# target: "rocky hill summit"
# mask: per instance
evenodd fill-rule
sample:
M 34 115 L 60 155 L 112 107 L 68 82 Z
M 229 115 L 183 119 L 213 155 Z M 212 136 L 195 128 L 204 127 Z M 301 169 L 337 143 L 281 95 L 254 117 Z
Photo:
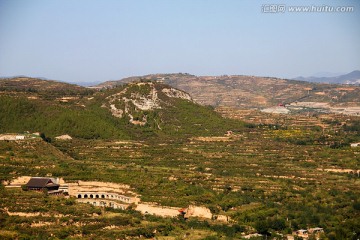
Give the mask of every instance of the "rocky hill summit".
M 171 101 L 169 101 L 169 98 L 174 98 L 186 100 L 192 102 L 190 95 L 184 92 L 168 86 L 160 84 L 155 84 L 152 82 L 134 82 L 136 83 L 131 83 L 125 86 L 124 89 L 119 92 L 106 97 L 106 102 L 102 106 L 107 108 L 111 111 L 112 115 L 119 118 L 123 118 L 125 116 L 129 117 L 129 122 L 133 124 L 142 126 L 146 124 L 148 116 L 147 111 L 153 111 L 156 109 L 161 109 L 165 105 L 171 105 Z

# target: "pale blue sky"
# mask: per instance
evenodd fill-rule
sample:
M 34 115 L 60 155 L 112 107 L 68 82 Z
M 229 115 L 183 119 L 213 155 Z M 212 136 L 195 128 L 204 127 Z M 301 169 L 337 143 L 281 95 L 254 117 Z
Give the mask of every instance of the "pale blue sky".
M 114 80 L 129 76 L 156 73 L 168 73 L 185 72 L 197 75 L 209 75 L 236 74 L 292 78 L 301 75 L 308 76 L 318 72 L 349 72 L 360 68 L 360 1 L 330 0 L 303 1 L 267 0 L 260 1 L 248 0 L 85 0 L 0 0 L 0 76 L 23 75 L 75 82 Z M 354 6 L 354 13 L 262 13 L 261 8 L 265 4 L 285 4 L 289 6 L 313 5 L 318 6 Z

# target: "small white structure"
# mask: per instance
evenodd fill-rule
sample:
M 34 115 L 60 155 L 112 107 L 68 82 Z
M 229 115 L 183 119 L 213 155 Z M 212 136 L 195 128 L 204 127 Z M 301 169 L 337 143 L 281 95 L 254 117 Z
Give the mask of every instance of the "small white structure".
M 64 135 L 63 135 L 55 137 L 56 140 L 72 140 L 72 137 L 70 135 L 66 134 Z
M 18 140 L 24 140 L 25 138 L 25 136 L 23 135 L 19 135 L 15 136 L 15 139 Z
M 290 110 L 285 107 L 281 106 L 274 106 L 276 107 L 271 107 L 260 110 L 261 112 L 268 113 L 282 114 L 286 114 L 290 113 Z
M 309 237 L 308 232 L 309 231 L 305 229 L 301 229 L 295 232 L 295 234 L 296 236 L 301 237 L 307 239 Z
M 360 142 L 356 143 L 351 143 L 350 146 L 353 147 L 360 147 Z
M 244 236 L 243 237 L 243 238 L 248 239 L 256 237 L 262 237 L 263 235 L 262 234 L 254 233 L 255 234 L 251 234 Z
M 0 140 L 5 141 L 10 141 L 23 140 L 25 139 L 25 135 L 9 134 L 3 134 L 1 135 L 0 136 Z
M 310 234 L 316 234 L 323 233 L 324 232 L 323 228 L 315 227 L 317 228 L 309 228 L 308 231 Z
M 69 186 L 67 185 L 60 185 L 59 190 L 62 190 L 64 192 L 62 193 L 67 193 L 68 195 L 69 190 L 68 192 L 69 188 Z

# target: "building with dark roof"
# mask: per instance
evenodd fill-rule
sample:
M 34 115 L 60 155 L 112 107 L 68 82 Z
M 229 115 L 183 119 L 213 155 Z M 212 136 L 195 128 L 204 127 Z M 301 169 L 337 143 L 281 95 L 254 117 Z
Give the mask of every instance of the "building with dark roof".
M 32 177 L 26 185 L 26 187 L 30 190 L 40 190 L 55 191 L 59 189 L 60 185 L 56 183 L 54 179 L 43 177 Z

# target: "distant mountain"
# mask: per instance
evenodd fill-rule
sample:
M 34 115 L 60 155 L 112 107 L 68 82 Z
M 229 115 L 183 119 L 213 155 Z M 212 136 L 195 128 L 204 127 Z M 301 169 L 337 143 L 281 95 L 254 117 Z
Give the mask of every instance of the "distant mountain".
M 34 78 L 23 76 L 17 76 L 19 77 L 3 78 L 0 79 L 0 91 L 14 91 L 19 92 L 23 91 L 41 93 L 52 93 L 56 95 L 69 95 L 86 94 L 93 90 L 73 84 L 58 81 L 43 79 L 45 78 Z
M 74 84 L 85 87 L 90 87 L 101 83 L 101 81 L 93 81 L 89 82 L 69 82 L 70 84 Z
M 196 76 L 188 74 L 179 73 L 175 74 L 156 74 L 134 77 L 125 78 L 118 81 L 111 81 L 103 83 L 97 86 L 99 88 L 110 88 L 131 82 L 152 81 L 161 82 L 186 92 L 190 94 L 194 101 L 202 105 L 210 105 L 214 107 L 227 107 L 240 109 L 255 108 L 261 109 L 281 104 L 282 105 L 298 101 L 309 101 L 335 103 L 333 104 L 352 102 L 360 102 L 360 88 L 358 87 L 347 89 L 342 86 L 307 82 L 267 77 L 245 76 L 240 75 L 206 76 Z
M 311 82 L 320 83 L 339 84 L 344 84 L 359 85 L 360 83 L 360 71 L 358 70 L 346 74 L 337 76 L 329 77 L 318 77 L 314 76 L 306 77 L 300 77 L 302 76 L 293 79 L 293 80 L 297 80 Z
M 335 77 L 346 74 L 346 72 L 339 72 L 335 73 L 331 72 L 318 72 L 314 74 L 313 73 L 312 77 L 320 77 L 318 78 L 325 77 Z

